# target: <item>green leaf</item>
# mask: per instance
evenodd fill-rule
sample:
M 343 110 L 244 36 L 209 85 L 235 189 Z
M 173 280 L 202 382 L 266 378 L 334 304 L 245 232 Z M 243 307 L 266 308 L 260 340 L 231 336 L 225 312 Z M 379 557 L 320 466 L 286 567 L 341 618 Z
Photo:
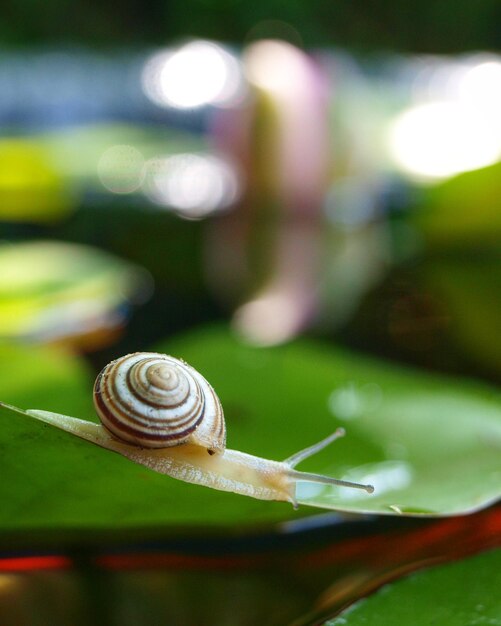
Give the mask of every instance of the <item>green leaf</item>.
M 225 408 L 228 430 L 228 447 L 279 460 L 327 435 L 340 425 L 346 428 L 348 436 L 301 465 L 299 469 L 375 485 L 377 491 L 372 495 L 353 489 L 304 484 L 299 487 L 300 502 L 323 507 L 355 512 L 445 515 L 474 511 L 499 498 L 501 493 L 501 394 L 481 384 L 435 376 L 305 341 L 270 349 L 254 348 L 240 343 L 225 331 L 216 329 L 193 334 L 163 347 L 175 356 L 181 356 L 202 372 L 215 387 Z
M 300 496 L 303 502 L 346 511 L 443 515 L 470 511 L 486 505 L 500 496 L 501 396 L 487 386 L 427 375 L 310 342 L 302 341 L 278 348 L 260 349 L 243 345 L 225 330 L 216 328 L 192 333 L 155 348 L 191 362 L 213 384 L 225 408 L 228 430 L 228 447 L 275 460 L 282 460 L 301 448 L 318 441 L 341 425 L 347 429 L 347 437 L 300 465 L 299 469 L 376 484 L 375 495 L 344 488 L 301 485 Z M 171 527 L 244 526 L 276 522 L 316 511 L 303 505 L 296 513 L 288 503 L 267 502 L 188 484 L 161 475 L 42 423 L 2 410 L 0 414 L 0 529 L 118 529 Z M 1 362 L 9 364 L 0 380 L 0 400 L 25 408 L 40 408 L 92 420 L 91 381 L 77 359 L 48 351 L 1 348 Z
M 463 250 L 469 246 L 484 248 L 490 246 L 499 247 L 499 239 L 501 231 L 501 214 L 499 210 L 499 199 L 501 191 L 501 161 L 491 166 L 461 174 L 430 188 L 423 198 L 423 205 L 420 210 L 413 213 L 410 219 L 420 230 L 427 244 L 441 251 L 448 247 L 459 247 Z
M 0 338 L 32 339 L 36 337 L 66 339 L 98 331 L 107 332 L 122 320 L 118 310 L 139 295 L 149 280 L 145 272 L 137 267 L 91 247 L 54 241 L 28 242 L 0 245 Z
M 499 576 L 501 569 L 501 550 L 497 549 L 458 562 L 437 567 L 417 573 L 384 587 L 369 598 L 359 601 L 336 618 L 327 622 L 325 626 L 354 626 L 370 624 L 372 626 L 390 626 L 394 625 L 419 626 L 426 624 L 440 624 L 440 626 L 469 626 L 487 624 L 501 626 L 501 595 L 499 591 Z

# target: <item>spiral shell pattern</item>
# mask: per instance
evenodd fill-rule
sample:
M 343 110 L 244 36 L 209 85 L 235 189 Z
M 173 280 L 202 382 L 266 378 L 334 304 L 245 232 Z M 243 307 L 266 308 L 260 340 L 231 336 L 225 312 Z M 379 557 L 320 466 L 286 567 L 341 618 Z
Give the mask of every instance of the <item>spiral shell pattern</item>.
M 99 375 L 94 386 L 94 404 L 101 422 L 113 435 L 126 442 L 149 448 L 162 448 L 191 443 L 205 447 L 211 452 L 223 451 L 225 447 L 225 427 L 223 411 L 219 399 L 210 385 L 196 370 L 184 362 L 167 355 L 155 353 L 133 353 L 120 358 L 107 365 Z

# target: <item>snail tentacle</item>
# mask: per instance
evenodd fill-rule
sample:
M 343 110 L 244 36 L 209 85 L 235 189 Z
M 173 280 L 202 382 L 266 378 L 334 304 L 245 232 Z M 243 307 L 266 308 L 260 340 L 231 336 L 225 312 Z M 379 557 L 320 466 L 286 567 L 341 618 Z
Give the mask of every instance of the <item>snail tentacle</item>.
M 340 427 L 330 435 L 324 439 L 296 453 L 284 460 L 284 464 L 290 468 L 286 474 L 292 479 L 298 481 L 341 486 L 365 490 L 369 493 L 374 493 L 374 487 L 371 485 L 352 482 L 314 473 L 298 471 L 294 469 L 296 465 L 319 452 L 336 440 L 342 437 L 346 434 L 344 428 Z
M 301 450 L 284 460 L 284 462 L 292 468 L 294 467 L 304 460 L 314 455 L 322 450 L 336 440 L 344 436 L 345 432 L 344 428 L 339 427 L 330 435 L 324 439 L 306 448 Z

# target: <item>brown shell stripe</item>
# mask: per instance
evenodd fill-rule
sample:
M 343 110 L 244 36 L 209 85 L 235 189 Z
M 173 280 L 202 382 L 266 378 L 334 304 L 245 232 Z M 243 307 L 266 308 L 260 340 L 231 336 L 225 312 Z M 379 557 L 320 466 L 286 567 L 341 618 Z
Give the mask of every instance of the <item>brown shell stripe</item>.
M 193 379 L 197 390 L 197 402 L 188 415 L 182 416 L 174 420 L 169 421 L 164 418 L 158 418 L 142 415 L 114 393 L 113 381 L 116 369 L 127 359 L 123 358 L 112 363 L 99 375 L 95 385 L 95 396 L 96 406 L 105 426 L 107 421 L 111 430 L 128 434 L 136 439 L 154 442 L 181 441 L 197 428 L 204 416 L 205 408 L 205 402 L 198 381 Z M 140 395 L 132 388 L 131 390 L 134 396 L 143 401 Z M 169 407 L 156 406 L 167 411 Z M 192 419 L 198 413 L 197 420 Z M 135 365 L 142 362 L 138 361 Z
M 142 395 L 138 392 L 144 389 L 141 385 L 135 386 L 132 379 L 133 371 L 146 368 L 147 369 L 150 363 L 152 365 L 158 363 L 161 359 L 146 358 L 135 363 L 126 373 L 126 384 L 133 395 L 137 398 L 142 399 Z M 184 397 L 176 404 L 165 404 L 161 402 L 156 403 L 148 397 L 147 404 L 157 408 L 176 408 L 186 402 L 190 396 L 190 387 L 188 384 L 188 388 Z M 162 394 L 154 394 L 154 386 L 147 389 L 148 394 L 153 394 L 160 399 L 165 398 Z M 189 378 L 189 373 L 182 369 L 182 374 L 184 374 L 186 378 Z M 193 381 L 196 383 L 198 388 L 198 381 Z M 169 363 L 172 367 L 174 369 L 173 365 Z M 181 369 L 179 365 L 177 367 Z
M 215 392 L 211 386 L 209 386 L 210 391 L 214 399 L 217 410 L 217 421 L 218 429 L 215 437 L 219 440 L 221 438 L 226 435 L 226 430 L 224 416 L 222 408 L 218 397 Z
M 132 395 L 141 400 L 144 400 L 149 406 L 160 409 L 170 409 L 177 408 L 186 402 L 190 397 L 190 388 L 189 386 L 187 392 L 182 400 L 175 404 L 169 404 L 167 405 L 160 402 L 154 402 L 149 397 L 146 401 L 141 395 L 137 393 L 137 389 L 135 388 L 131 379 L 132 373 L 132 369 L 127 372 L 126 377 L 126 383 L 128 388 Z
M 203 394 L 198 381 L 194 378 L 194 382 L 197 389 L 197 404 L 195 404 L 190 412 L 175 419 L 171 419 L 167 422 L 166 417 L 156 417 L 144 414 L 137 410 L 122 397 L 119 396 L 114 384 L 115 373 L 115 369 L 119 367 L 126 358 L 119 359 L 102 371 L 95 385 L 95 391 L 100 390 L 102 401 L 108 408 L 106 412 L 115 411 L 125 418 L 125 421 L 132 422 L 135 416 L 137 419 L 137 423 L 147 425 L 154 429 L 157 423 L 159 428 L 165 427 L 167 423 L 171 426 L 182 425 L 190 421 L 199 410 L 203 416 L 204 401 Z M 162 405 L 155 403 L 150 403 L 149 399 L 143 397 L 132 387 L 131 392 L 133 396 L 149 406 L 163 410 L 167 410 L 171 408 L 177 408 L 181 403 L 174 405 Z M 189 400 L 191 396 L 188 392 L 185 400 Z M 128 382 L 129 372 L 126 375 L 126 381 L 128 386 Z
M 146 431 L 125 423 L 122 419 L 117 419 L 115 416 L 103 402 L 101 394 L 98 391 L 95 395 L 95 401 L 104 426 L 107 426 L 107 422 L 113 425 L 112 432 L 120 431 L 141 439 L 149 441 L 172 441 L 184 439 L 196 429 L 203 418 L 203 411 L 198 420 L 189 427 L 180 432 L 178 431 L 171 433 L 160 432 L 150 433 Z M 121 413 L 122 417 L 127 418 L 127 415 Z

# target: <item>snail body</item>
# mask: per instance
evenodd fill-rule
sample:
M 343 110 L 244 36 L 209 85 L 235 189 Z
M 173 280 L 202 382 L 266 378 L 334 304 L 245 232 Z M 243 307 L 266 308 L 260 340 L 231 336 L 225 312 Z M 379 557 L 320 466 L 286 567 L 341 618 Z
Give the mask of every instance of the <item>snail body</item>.
M 301 481 L 350 487 L 372 492 L 374 487 L 295 470 L 297 464 L 316 453 L 344 434 L 343 429 L 338 429 L 327 438 L 295 454 L 282 462 L 273 461 L 226 448 L 226 431 L 222 406 L 214 390 L 201 374 L 183 361 L 159 353 L 134 353 L 120 358 L 107 365 L 99 375 L 94 386 L 94 402 L 101 424 L 42 410 L 25 410 L 0 402 L 1 406 L 52 425 L 99 446 L 118 453 L 136 463 L 183 481 L 266 500 L 283 500 L 297 506 L 296 485 Z

